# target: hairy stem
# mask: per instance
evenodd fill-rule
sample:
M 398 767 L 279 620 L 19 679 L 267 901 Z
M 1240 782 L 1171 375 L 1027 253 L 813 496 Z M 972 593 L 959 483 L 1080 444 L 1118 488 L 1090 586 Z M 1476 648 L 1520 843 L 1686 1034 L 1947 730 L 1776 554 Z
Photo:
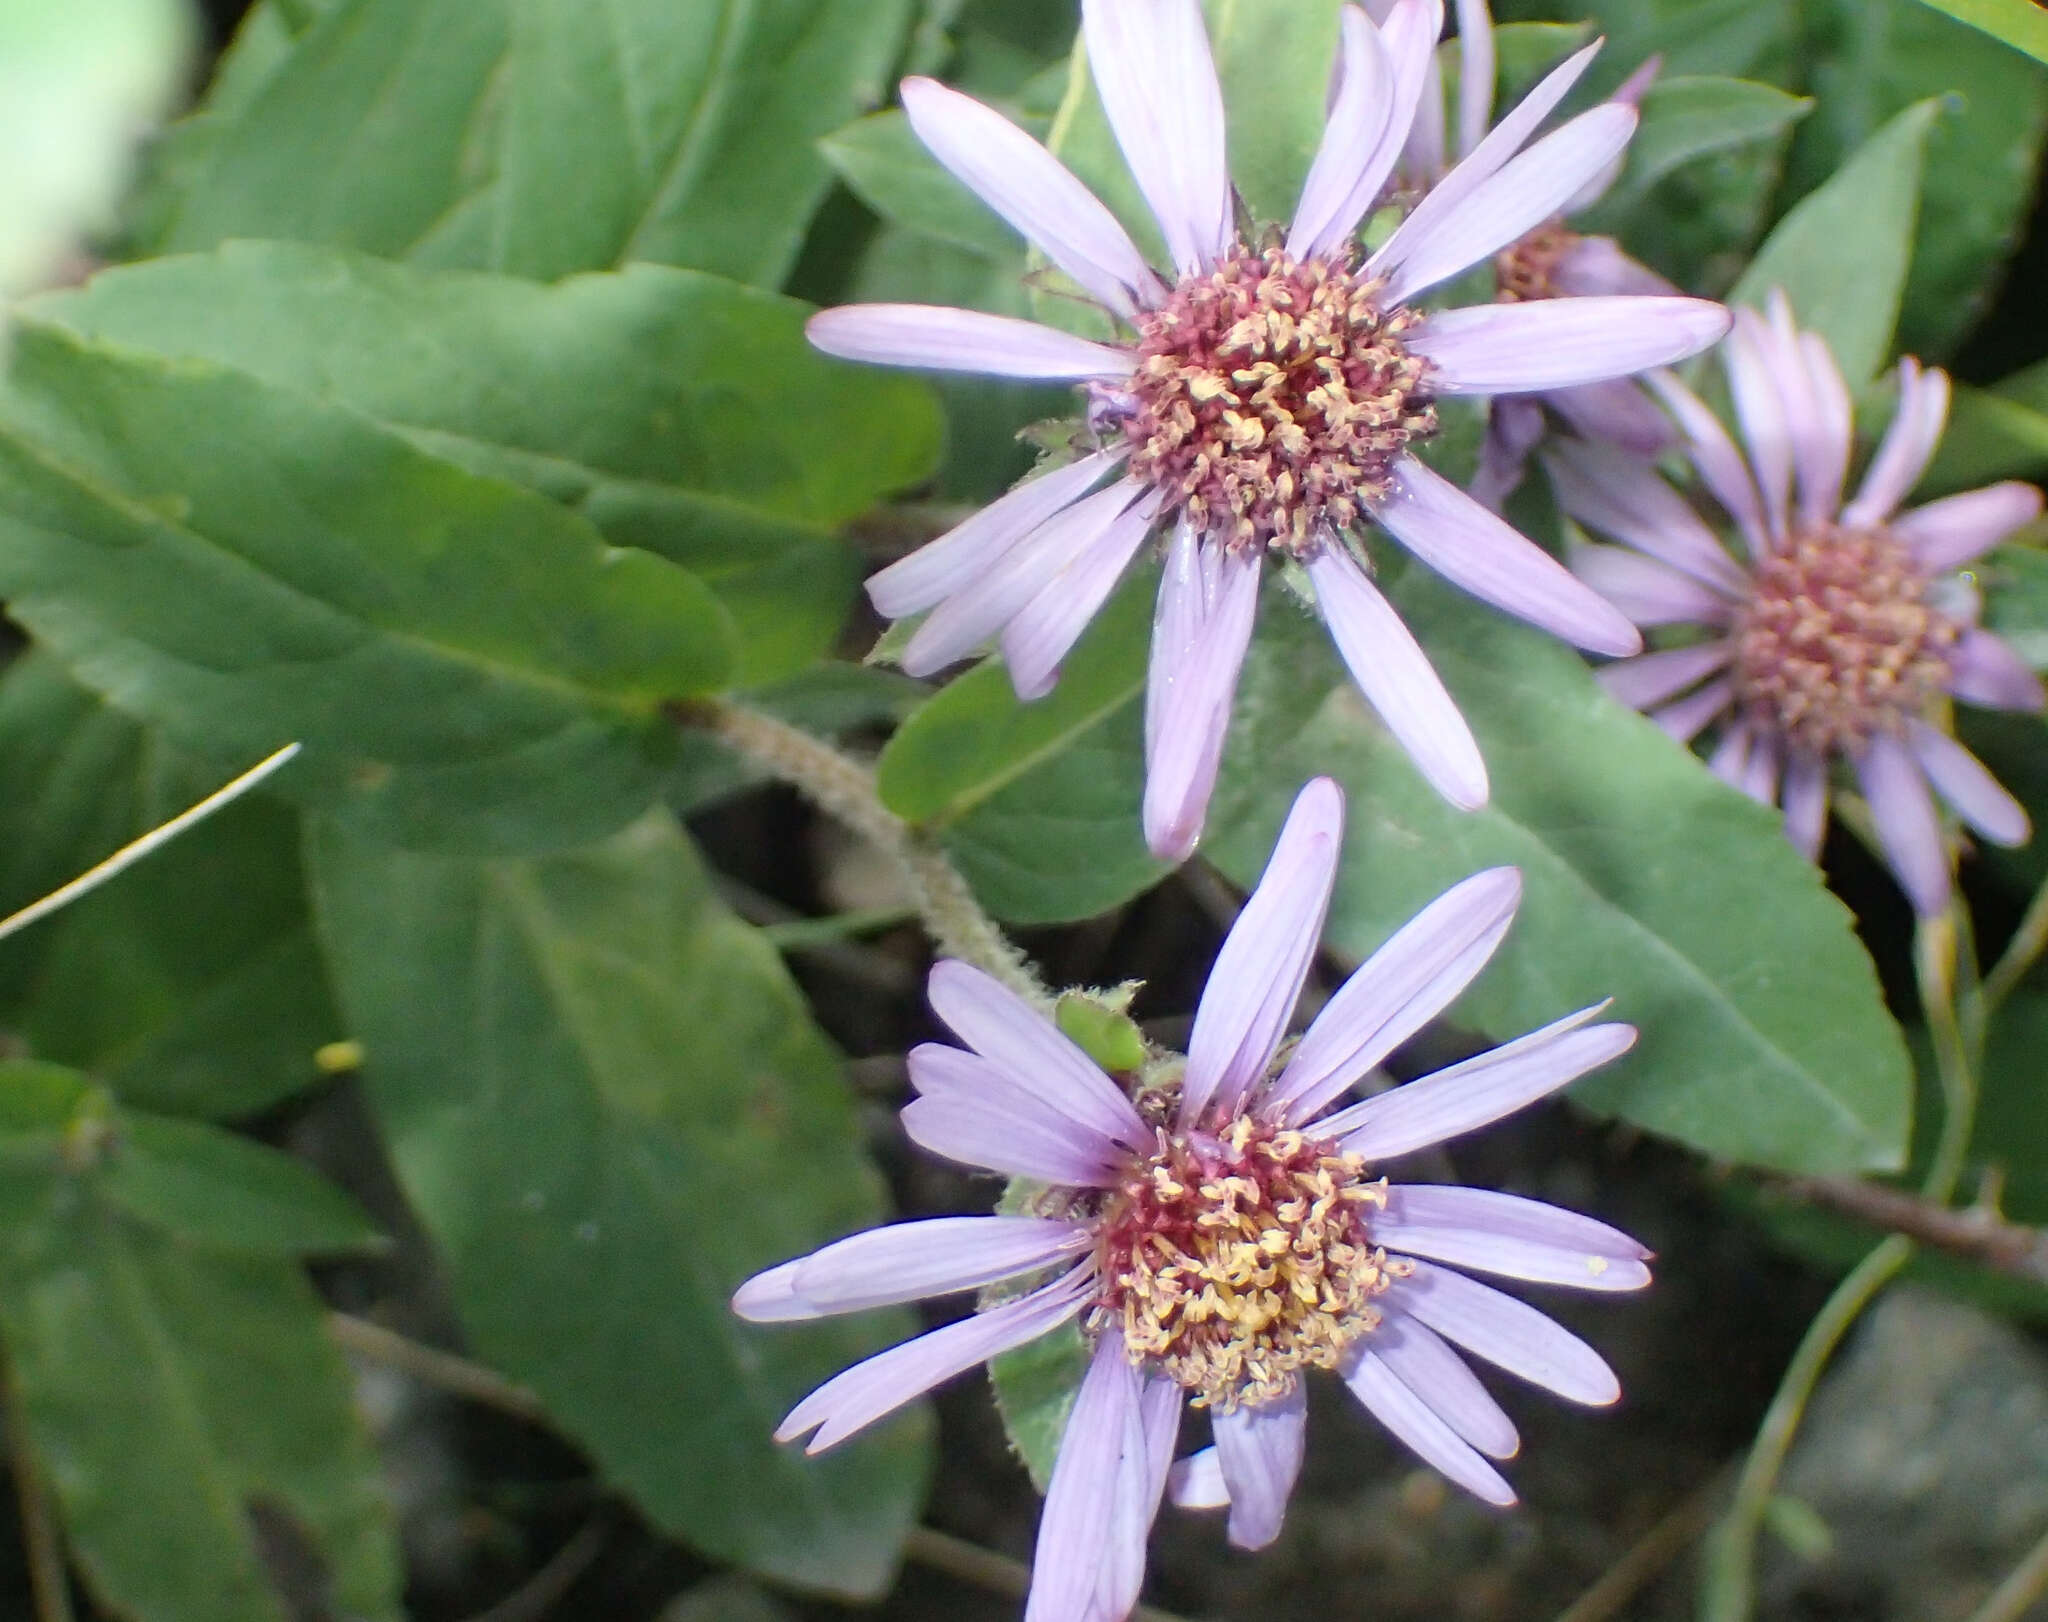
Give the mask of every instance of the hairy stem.
M 899 818 L 881 802 L 872 771 L 818 739 L 771 716 L 721 699 L 676 707 L 680 721 L 697 726 L 800 791 L 818 807 L 870 841 L 899 867 L 912 903 L 941 953 L 972 963 L 1035 1004 L 1048 1008 L 1053 1000 L 1024 957 L 980 907 L 967 884 L 936 841 Z

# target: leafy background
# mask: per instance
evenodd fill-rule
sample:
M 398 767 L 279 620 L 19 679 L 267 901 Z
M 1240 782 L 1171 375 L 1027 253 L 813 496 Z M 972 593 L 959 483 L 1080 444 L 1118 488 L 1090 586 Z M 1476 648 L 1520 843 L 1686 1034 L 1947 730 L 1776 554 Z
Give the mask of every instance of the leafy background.
M 1385 1615 L 1496 1615 L 1547 1616 L 1741 1444 L 1840 1244 L 1757 1226 L 1720 1193 L 1729 1166 L 1831 1175 L 1898 1170 L 1915 1142 L 1915 1014 L 1897 900 L 1847 837 L 1814 873 L 1762 812 L 1601 692 L 1577 657 L 1386 558 L 1386 576 L 1479 736 L 1498 794 L 1476 817 L 1445 808 L 1363 709 L 1284 582 L 1263 603 L 1202 864 L 1168 876 L 1136 837 L 1148 578 L 1114 600 L 1045 702 L 1020 707 L 993 664 L 930 687 L 870 666 L 860 575 L 1015 480 L 1058 392 L 866 372 L 811 353 L 800 332 L 811 303 L 901 296 L 1066 319 L 1013 236 L 922 155 L 888 99 L 899 72 L 938 71 L 1042 133 L 1144 231 L 1092 92 L 1068 76 L 1074 12 L 1065 1 L 265 0 L 221 11 L 199 101 L 151 146 L 118 223 L 81 188 L 102 269 L 15 309 L 0 414 L 0 579 L 15 651 L 0 680 L 0 907 L 24 904 L 287 738 L 306 753 L 266 790 L 0 954 L 0 1331 L 14 1439 L 55 1500 L 89 1612 L 167 1622 L 492 1614 L 774 1618 L 880 1599 L 898 1617 L 1009 1613 L 925 1566 L 958 1562 L 920 1523 L 1026 1555 L 1033 1498 L 976 1388 L 817 1463 L 768 1442 L 774 1420 L 803 1389 L 912 1326 L 906 1313 L 765 1333 L 732 1322 L 724 1298 L 753 1269 L 892 1213 L 986 1208 L 993 1190 L 907 1158 L 892 1123 L 925 953 L 886 869 L 742 763 L 674 725 L 676 703 L 726 692 L 876 757 L 883 801 L 942 846 L 1061 982 L 1148 981 L 1137 1009 L 1163 1041 L 1180 1037 L 1210 951 L 1304 776 L 1337 775 L 1352 818 L 1320 987 L 1474 867 L 1518 863 L 1529 899 L 1500 958 L 1408 1067 L 1611 995 L 1645 1041 L 1563 1104 L 1457 1158 L 1458 1173 L 1605 1210 L 1666 1254 L 1652 1299 L 1582 1316 L 1633 1392 L 1619 1422 L 1528 1411 L 1527 1513 L 1505 1524 L 1427 1496 L 1384 1440 L 1343 1418 L 1318 1444 L 1292 1542 L 1255 1574 L 1203 1522 L 1167 1521 L 1157 1593 L 1189 1614 L 1317 1614 L 1320 1581 L 1373 1581 Z M 2035 212 L 2048 70 L 1912 0 L 1596 0 L 1584 16 L 1609 40 L 1586 96 L 1661 53 L 1632 160 L 1595 222 L 1685 286 L 1746 299 L 1783 285 L 1842 355 L 1871 435 L 1889 414 L 1881 367 L 1900 349 L 1958 368 L 1958 427 L 1929 488 L 2048 473 L 2048 235 Z M 1282 214 L 1314 149 L 1336 0 L 1216 0 L 1235 170 L 1255 211 Z M 2048 1141 L 2037 1100 L 2048 988 L 2036 981 L 1991 1030 L 1976 1163 L 2002 1169 L 2011 1214 L 2048 1221 Z M 2048 569 L 2026 544 L 1984 566 L 1993 620 L 2048 667 Z M 370 1354 L 388 1331 L 461 1352 L 521 1419 L 454 1399 Z M 1519 86 L 1585 34 L 1545 0 L 1503 6 L 1503 72 Z M 176 8 L 106 4 L 75 28 L 161 31 L 150 72 L 105 92 L 122 116 L 174 78 Z M 2021 717 L 1966 734 L 2048 822 L 2040 721 Z M 1985 944 L 2003 939 L 2042 871 L 2027 852 L 1966 869 Z M 1058 1421 L 1059 1368 L 1006 1391 L 1021 1437 Z M 1557 521 L 1533 490 L 1521 517 L 1548 539 Z

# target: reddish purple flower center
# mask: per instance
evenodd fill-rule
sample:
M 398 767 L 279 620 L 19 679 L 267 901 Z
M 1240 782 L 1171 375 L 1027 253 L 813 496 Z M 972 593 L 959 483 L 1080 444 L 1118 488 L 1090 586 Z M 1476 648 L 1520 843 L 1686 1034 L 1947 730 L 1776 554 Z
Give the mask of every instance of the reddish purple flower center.
M 1348 1343 L 1380 1321 L 1374 1302 L 1398 1268 L 1372 1242 L 1367 1214 L 1385 1203 L 1385 1181 L 1366 1181 L 1363 1160 L 1328 1142 L 1240 1115 L 1218 1134 L 1159 1132 L 1157 1149 L 1112 1190 L 1099 1219 L 1098 1261 L 1105 1284 L 1097 1321 L 1119 1328 L 1134 1359 L 1151 1363 L 1192 1392 L 1194 1402 L 1228 1410 L 1241 1401 L 1262 1402 L 1287 1394 L 1303 1366 L 1335 1367 Z
M 1516 302 L 1551 299 L 1561 295 L 1556 279 L 1559 266 L 1582 238 L 1559 221 L 1553 221 L 1532 230 L 1495 256 L 1497 302 Z
M 1378 299 L 1381 284 L 1344 259 L 1291 260 L 1279 247 L 1240 248 L 1211 271 L 1183 279 L 1162 306 L 1139 317 L 1138 364 L 1118 409 L 1130 444 L 1132 476 L 1163 489 L 1196 528 L 1241 548 L 1272 546 L 1303 554 L 1325 533 L 1350 528 L 1387 492 L 1394 463 L 1411 441 L 1436 431 L 1435 412 L 1423 387 L 1426 365 L 1401 342 L 1419 318 L 1403 308 L 1384 309 Z
M 1828 524 L 1797 532 L 1784 550 L 1762 561 L 1754 570 L 1752 599 L 1735 621 L 1733 677 L 1737 696 L 1752 718 L 1804 752 L 1856 751 L 1879 733 L 1899 734 L 1910 719 L 1920 716 L 1948 681 L 1951 652 L 1962 627 L 1928 602 L 1929 579 L 1901 540 L 1886 528 L 1850 529 Z

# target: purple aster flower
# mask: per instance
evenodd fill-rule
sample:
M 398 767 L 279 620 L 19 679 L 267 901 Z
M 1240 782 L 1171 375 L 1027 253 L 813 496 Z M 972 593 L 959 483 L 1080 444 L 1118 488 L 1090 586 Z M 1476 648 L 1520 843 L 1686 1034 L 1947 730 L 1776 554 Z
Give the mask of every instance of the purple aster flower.
M 1574 387 L 1504 396 L 1491 403 L 1479 467 L 1468 491 L 1496 511 L 1521 480 L 1527 457 L 1544 436 L 1546 406 L 1582 437 L 1616 443 L 1641 454 L 1654 455 L 1670 443 L 1669 423 L 1646 394 L 1628 378 L 1615 377 Z M 1511 303 L 1567 297 L 1670 296 L 1679 290 L 1626 254 L 1614 238 L 1577 233 L 1565 221 L 1599 202 L 1622 172 L 1618 153 L 1553 214 L 1494 255 L 1497 300 Z M 1488 132 L 1496 83 L 1493 25 L 1486 0 L 1454 0 L 1461 62 L 1455 109 L 1451 109 L 1435 65 L 1401 164 L 1408 186 L 1420 192 L 1443 181 L 1448 170 L 1447 125 L 1455 118 L 1460 158 L 1470 156 Z M 1635 107 L 1658 73 L 1662 60 L 1653 56 L 1614 92 L 1612 103 Z M 1391 10 L 1391 0 L 1371 0 L 1375 16 Z
M 819 313 L 808 330 L 819 348 L 857 361 L 1076 382 L 1085 388 L 1093 453 L 1033 480 L 867 583 L 876 608 L 893 619 L 931 611 L 904 649 L 904 669 L 930 675 L 997 636 L 1020 698 L 1048 693 L 1063 659 L 1151 534 L 1167 531 L 1147 705 L 1146 839 L 1161 857 L 1183 859 L 1200 836 L 1267 553 L 1303 564 L 1339 650 L 1365 695 L 1435 786 L 1463 808 L 1484 803 L 1488 784 L 1476 744 L 1424 655 L 1375 586 L 1352 543 L 1369 519 L 1468 592 L 1591 650 L 1625 654 L 1641 646 L 1633 626 L 1555 561 L 1419 461 L 1411 447 L 1436 430 L 1435 398 L 1547 389 L 1629 374 L 1706 348 L 1727 328 L 1720 306 L 1684 298 L 1559 300 L 1425 313 L 1414 301 L 1549 218 L 1625 147 L 1637 118 L 1626 105 L 1598 107 L 1523 149 L 1592 57 L 1588 49 L 1550 75 L 1367 258 L 1353 234 L 1395 167 L 1432 66 L 1442 0 L 1399 0 L 1382 29 L 1354 6 L 1343 12 L 1339 82 L 1291 227 L 1243 238 L 1225 165 L 1222 103 L 1197 0 L 1084 0 L 1086 54 L 1111 125 L 1172 257 L 1171 273 L 1155 272 L 1107 209 L 1035 140 L 993 111 L 926 78 L 903 84 L 904 108 L 924 144 L 1113 318 L 1122 336 L 1105 344 L 1018 319 L 919 305 L 856 306 Z
M 1152 1066 L 1143 1078 L 1106 1075 L 1046 1019 L 982 972 L 948 960 L 931 972 L 931 1005 L 967 1047 L 921 1045 L 908 1058 L 917 1098 L 902 1113 L 910 1137 L 943 1157 L 1038 1184 L 1026 1215 L 946 1217 L 868 1231 L 756 1276 L 736 1293 L 734 1309 L 752 1321 L 797 1320 L 1000 1284 L 999 1303 L 854 1366 L 800 1402 L 776 1434 L 826 1449 L 971 1367 L 1078 1318 L 1091 1352 L 1049 1484 L 1026 1619 L 1123 1619 L 1139 1596 L 1148 1531 L 1164 1493 L 1191 1507 L 1228 1505 L 1231 1541 L 1255 1549 L 1276 1538 L 1303 1452 L 1306 1369 L 1331 1368 L 1398 1439 L 1451 1479 L 1494 1505 L 1515 1499 L 1492 1463 L 1518 1451 L 1516 1429 L 1453 1346 L 1575 1401 L 1606 1405 L 1620 1395 L 1614 1375 L 1593 1349 L 1527 1305 L 1455 1269 L 1610 1292 L 1647 1284 L 1646 1249 L 1610 1226 L 1531 1200 L 1461 1187 L 1388 1183 L 1372 1166 L 1487 1125 L 1625 1052 L 1636 1033 L 1587 1009 L 1510 1044 L 1343 1108 L 1344 1094 L 1476 977 L 1509 928 L 1521 895 L 1516 869 L 1482 871 L 1435 900 L 1352 975 L 1290 1050 L 1281 1039 L 1317 949 L 1342 837 L 1343 796 L 1327 778 L 1300 794 L 1263 876 L 1218 955 L 1196 1016 L 1184 1067 Z M 1214 1445 L 1172 1464 L 1182 1406 L 1207 1409 Z
M 1853 499 L 1842 500 L 1854 436 L 1849 390 L 1823 339 L 1797 330 L 1785 299 L 1774 295 L 1767 318 L 1742 310 L 1722 354 L 1748 461 L 1699 399 L 1669 375 L 1649 380 L 1678 423 L 1699 481 L 1733 520 L 1743 551 L 1732 556 L 1697 512 L 1647 465 L 1600 446 L 1560 442 L 1545 458 L 1563 510 L 1622 546 L 1587 544 L 1574 553 L 1574 569 L 1643 627 L 1698 625 L 1705 637 L 1611 664 L 1599 673 L 1606 688 L 1684 742 L 1719 722 L 1711 768 L 1766 805 L 1782 803 L 1787 835 L 1808 858 L 1817 856 L 1827 817 L 1832 762 L 1845 762 L 1859 783 L 1889 861 L 1920 915 L 1939 913 L 1950 895 L 1950 856 L 1929 786 L 1969 826 L 1996 844 L 2022 844 L 2030 834 L 2027 814 L 1941 723 L 1947 698 L 2002 709 L 2041 710 L 2043 683 L 2001 639 L 1976 624 L 1976 593 L 1954 572 L 2041 513 L 2041 492 L 2009 481 L 1899 511 L 1939 441 L 1949 403 L 1946 374 L 1901 360 L 1897 411 Z

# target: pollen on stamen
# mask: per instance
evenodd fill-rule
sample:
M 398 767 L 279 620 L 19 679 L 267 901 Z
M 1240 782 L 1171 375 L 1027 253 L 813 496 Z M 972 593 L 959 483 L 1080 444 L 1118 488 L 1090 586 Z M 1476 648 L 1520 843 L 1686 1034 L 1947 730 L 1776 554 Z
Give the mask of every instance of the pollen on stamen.
M 1823 524 L 1799 531 L 1782 550 L 1762 560 L 1754 570 L 1752 596 L 1735 623 L 1733 679 L 1738 700 L 1749 716 L 1797 749 L 1814 753 L 1859 750 L 1878 734 L 1901 734 L 1909 721 L 1922 716 L 1946 684 L 1961 625 L 1929 601 L 1930 580 L 1900 539 L 1884 528 L 1858 529 Z
M 1233 548 L 1273 547 L 1301 556 L 1325 533 L 1349 530 L 1389 489 L 1394 462 L 1412 441 L 1436 432 L 1436 416 L 1424 386 L 1427 366 L 1401 340 L 1420 318 L 1405 309 L 1381 306 L 1381 284 L 1346 258 L 1291 259 L 1277 244 L 1258 249 L 1241 246 L 1211 271 L 1185 278 L 1161 307 L 1140 317 L 1137 364 L 1114 413 L 1131 447 L 1130 475 L 1162 489 L 1199 531 L 1223 536 Z
M 1119 1330 L 1133 1360 L 1152 1366 L 1189 1390 L 1192 1402 L 1227 1412 L 1241 1402 L 1264 1403 L 1289 1393 L 1303 1367 L 1335 1367 L 1347 1346 L 1381 1319 L 1375 1301 L 1401 1269 L 1372 1242 L 1368 1214 L 1385 1204 L 1386 1182 L 1366 1180 L 1362 1159 L 1305 1134 L 1241 1116 L 1218 1133 L 1158 1131 L 1156 1147 L 1111 1193 L 1099 1219 L 1098 1260 L 1105 1288 L 1095 1310 L 1097 1323 Z

